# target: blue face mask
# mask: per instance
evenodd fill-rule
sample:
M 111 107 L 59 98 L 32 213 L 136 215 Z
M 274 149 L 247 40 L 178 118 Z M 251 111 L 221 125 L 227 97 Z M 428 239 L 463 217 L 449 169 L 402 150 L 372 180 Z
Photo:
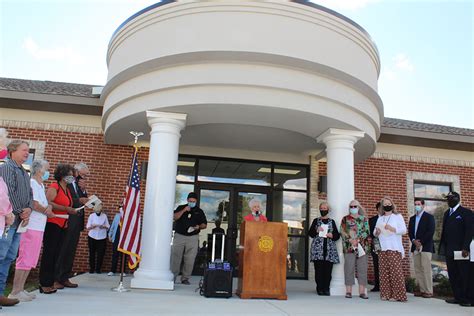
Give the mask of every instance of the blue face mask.
M 42 176 L 42 180 L 44 181 L 48 180 L 50 175 L 49 171 L 45 171 L 45 172 Z
M 194 208 L 196 206 L 196 202 L 188 202 L 188 206 L 192 208 Z
M 422 206 L 418 205 L 415 205 L 415 211 L 417 212 L 421 212 L 422 210 Z
M 357 214 L 358 214 L 359 210 L 358 208 L 350 208 L 350 213 L 354 215 Z

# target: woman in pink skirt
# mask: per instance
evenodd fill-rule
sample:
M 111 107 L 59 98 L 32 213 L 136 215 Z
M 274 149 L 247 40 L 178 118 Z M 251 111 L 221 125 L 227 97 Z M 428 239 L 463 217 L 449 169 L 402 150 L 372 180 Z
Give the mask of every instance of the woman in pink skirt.
M 31 172 L 32 176 L 31 181 L 31 185 L 33 193 L 33 211 L 30 216 L 26 232 L 22 233 L 16 265 L 16 269 L 14 279 L 13 288 L 9 298 L 16 298 L 22 302 L 29 301 L 35 298 L 35 295 L 29 293 L 24 290 L 24 285 L 29 273 L 31 269 L 36 267 L 40 253 L 46 221 L 48 217 L 53 217 L 52 206 L 48 205 L 43 182 L 49 178 L 49 165 L 47 161 L 43 160 L 37 160 L 32 163 Z

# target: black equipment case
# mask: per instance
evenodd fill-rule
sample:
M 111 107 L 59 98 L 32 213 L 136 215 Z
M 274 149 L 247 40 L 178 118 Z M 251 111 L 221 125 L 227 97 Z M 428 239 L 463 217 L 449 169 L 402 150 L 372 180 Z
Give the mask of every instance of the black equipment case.
M 203 287 L 203 295 L 206 297 L 215 297 L 228 298 L 232 296 L 232 291 L 233 277 L 232 279 L 233 270 L 230 263 L 224 260 L 224 254 L 225 234 L 212 234 L 212 251 L 211 260 L 208 264 L 204 272 Z M 216 260 L 215 257 L 216 235 L 222 235 L 221 252 L 221 258 Z

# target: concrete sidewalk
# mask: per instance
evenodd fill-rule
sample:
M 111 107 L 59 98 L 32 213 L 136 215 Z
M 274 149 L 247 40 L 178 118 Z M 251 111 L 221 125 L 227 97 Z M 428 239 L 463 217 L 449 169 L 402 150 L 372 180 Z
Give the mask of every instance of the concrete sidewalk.
M 287 282 L 288 301 L 268 300 L 241 300 L 237 296 L 227 299 L 215 299 L 202 297 L 194 290 L 198 287 L 199 277 L 193 277 L 190 286 L 177 284 L 174 291 L 133 290 L 127 293 L 119 293 L 113 292 L 109 289 L 118 285 L 119 277 L 109 277 L 105 274 L 97 275 L 84 274 L 74 278 L 74 282 L 80 283 L 77 289 L 64 289 L 55 294 L 49 295 L 40 294 L 36 291 L 37 297 L 34 301 L 21 303 L 13 307 L 4 307 L 0 312 L 4 315 L 102 315 L 205 315 L 327 315 L 376 315 L 380 316 L 393 315 L 405 316 L 410 315 L 439 315 L 458 316 L 465 315 L 474 316 L 474 307 L 467 308 L 448 304 L 441 300 L 417 298 L 410 295 L 408 303 L 390 302 L 381 301 L 378 295 L 369 294 L 370 300 L 363 300 L 355 296 L 351 300 L 343 297 L 321 297 L 316 295 L 314 281 L 291 280 Z M 125 277 L 125 284 L 128 288 L 131 277 Z M 234 289 L 238 280 L 234 279 Z

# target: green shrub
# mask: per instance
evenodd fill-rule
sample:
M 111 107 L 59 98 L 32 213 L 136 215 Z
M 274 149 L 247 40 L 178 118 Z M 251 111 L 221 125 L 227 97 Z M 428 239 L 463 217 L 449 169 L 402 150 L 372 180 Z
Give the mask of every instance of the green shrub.
M 410 293 L 414 293 L 415 291 L 419 291 L 419 287 L 416 282 L 416 279 L 411 277 L 406 277 L 405 282 L 406 291 Z
M 439 282 L 438 283 L 434 285 L 433 289 L 435 296 L 448 297 L 453 297 L 453 294 L 452 289 L 450 284 L 449 279 L 443 276 L 444 277 L 441 277 Z

